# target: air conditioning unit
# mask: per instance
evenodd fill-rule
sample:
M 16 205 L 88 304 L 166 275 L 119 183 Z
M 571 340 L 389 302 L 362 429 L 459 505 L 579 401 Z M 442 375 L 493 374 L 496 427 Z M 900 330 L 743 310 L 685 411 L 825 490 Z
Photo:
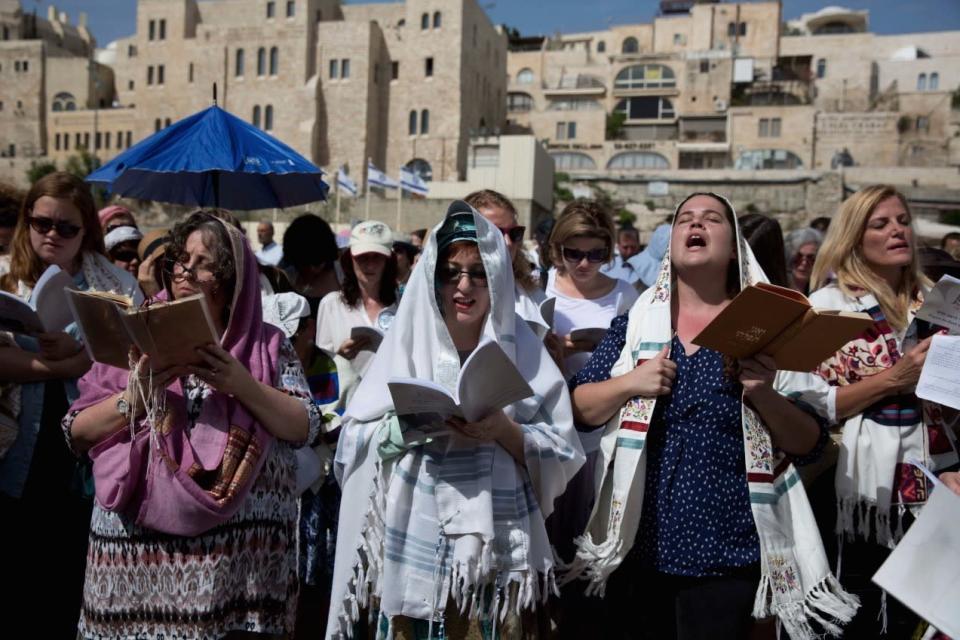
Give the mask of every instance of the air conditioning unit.
M 727 101 L 723 99 L 716 99 L 714 102 L 715 111 L 720 112 L 726 111 L 728 107 Z

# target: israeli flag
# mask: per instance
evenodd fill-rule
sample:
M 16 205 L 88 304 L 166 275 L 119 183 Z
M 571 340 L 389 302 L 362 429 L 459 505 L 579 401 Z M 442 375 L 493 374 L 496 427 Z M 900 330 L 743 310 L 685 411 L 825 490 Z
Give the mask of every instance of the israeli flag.
M 337 177 L 337 185 L 339 189 L 346 192 L 352 196 L 356 196 L 358 191 L 356 184 L 352 181 L 346 173 L 343 167 L 341 167 L 338 172 Z
M 409 192 L 424 196 L 428 194 L 429 190 L 426 183 L 414 172 L 406 168 L 402 168 L 400 174 L 400 180 L 401 188 Z
M 368 175 L 367 179 L 368 185 L 381 187 L 384 188 L 398 188 L 399 184 L 377 168 L 370 162 L 368 162 Z

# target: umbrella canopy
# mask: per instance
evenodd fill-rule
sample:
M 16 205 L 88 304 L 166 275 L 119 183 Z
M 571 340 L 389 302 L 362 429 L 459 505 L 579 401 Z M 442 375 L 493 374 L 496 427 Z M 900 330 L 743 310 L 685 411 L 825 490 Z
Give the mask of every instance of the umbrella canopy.
M 197 206 L 213 206 L 243 210 L 288 207 L 325 199 L 329 186 L 321 180 L 322 171 L 282 142 L 215 105 L 175 123 L 133 146 L 87 177 L 88 182 L 102 184 L 113 193 L 128 197 Z

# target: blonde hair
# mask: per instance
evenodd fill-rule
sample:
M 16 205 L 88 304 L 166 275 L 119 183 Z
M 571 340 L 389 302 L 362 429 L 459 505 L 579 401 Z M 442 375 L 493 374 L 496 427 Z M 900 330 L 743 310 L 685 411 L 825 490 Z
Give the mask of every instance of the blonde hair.
M 815 290 L 827 284 L 833 274 L 839 287 L 847 296 L 856 297 L 864 290 L 875 296 L 887 320 L 892 327 L 901 330 L 906 326 L 908 308 L 917 295 L 921 286 L 930 286 L 930 282 L 922 273 L 916 243 L 916 235 L 909 207 L 905 197 L 891 185 L 872 185 L 859 190 L 842 203 L 837 215 L 833 220 L 817 256 L 811 276 L 811 290 Z M 862 239 L 869 218 L 878 205 L 891 197 L 897 198 L 911 217 L 910 226 L 914 240 L 911 244 L 912 255 L 910 264 L 903 267 L 903 276 L 896 291 L 868 265 L 862 254 Z
M 616 234 L 613 220 L 609 213 L 596 202 L 587 200 L 576 200 L 565 207 L 556 221 L 549 238 L 549 257 L 551 262 L 557 269 L 559 273 L 565 273 L 565 268 L 562 256 L 563 244 L 569 239 L 575 237 L 597 238 L 604 241 L 608 252 L 608 262 L 613 258 L 613 250 Z
M 493 190 L 485 189 L 470 193 L 465 197 L 464 201 L 478 211 L 482 208 L 500 208 L 506 211 L 516 221 L 518 217 L 517 212 L 512 202 L 504 195 Z M 521 245 L 512 261 L 512 266 L 515 282 L 522 290 L 531 291 L 538 286 L 532 276 L 532 269 Z

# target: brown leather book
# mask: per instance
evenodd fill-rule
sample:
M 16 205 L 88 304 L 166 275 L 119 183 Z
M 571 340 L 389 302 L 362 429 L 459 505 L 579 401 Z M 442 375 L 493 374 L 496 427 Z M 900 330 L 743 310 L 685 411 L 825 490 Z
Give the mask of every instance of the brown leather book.
M 162 370 L 176 364 L 201 364 L 202 360 L 196 353 L 197 348 L 211 343 L 219 344 L 211 316 L 202 293 L 170 302 L 156 303 L 140 308 L 134 307 L 131 298 L 110 293 L 67 289 L 68 302 L 82 334 L 89 355 L 93 360 L 121 368 L 129 368 L 128 356 L 131 345 L 150 356 L 151 369 Z
M 697 345 L 707 347 L 736 358 L 746 358 L 762 353 L 773 357 L 779 370 L 796 371 L 811 371 L 847 343 L 872 325 L 873 321 L 867 313 L 815 310 L 805 296 L 793 290 L 765 283 L 744 288 L 693 341 Z

